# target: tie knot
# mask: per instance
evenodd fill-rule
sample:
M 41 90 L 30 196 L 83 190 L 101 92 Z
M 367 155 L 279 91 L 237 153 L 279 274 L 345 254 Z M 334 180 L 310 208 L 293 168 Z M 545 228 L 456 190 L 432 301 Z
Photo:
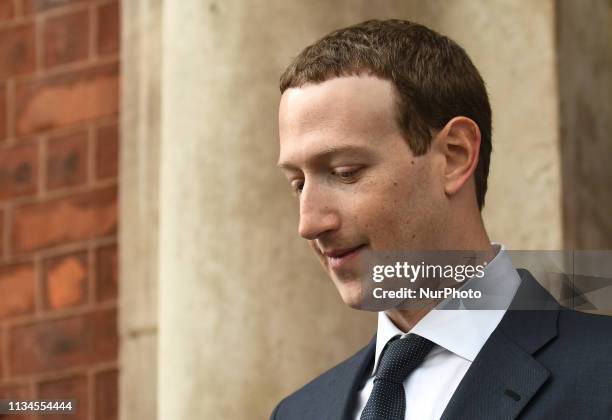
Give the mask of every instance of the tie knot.
M 376 375 L 376 379 L 388 381 L 401 384 L 410 375 L 414 369 L 420 365 L 433 347 L 434 343 L 427 339 L 415 334 L 410 334 L 401 339 L 393 339 L 387 343 L 382 355 Z

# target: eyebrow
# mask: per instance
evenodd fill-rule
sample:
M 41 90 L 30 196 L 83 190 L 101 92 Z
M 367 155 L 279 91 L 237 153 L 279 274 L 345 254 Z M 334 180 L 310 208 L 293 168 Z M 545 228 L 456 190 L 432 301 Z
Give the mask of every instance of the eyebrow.
M 332 158 L 337 155 L 344 154 L 362 154 L 368 151 L 369 149 L 365 147 L 361 146 L 351 145 L 340 145 L 338 146 L 329 146 L 321 151 L 309 157 L 308 161 L 314 162 Z M 276 166 L 282 169 L 299 169 L 298 166 L 290 162 L 285 162 L 279 161 Z

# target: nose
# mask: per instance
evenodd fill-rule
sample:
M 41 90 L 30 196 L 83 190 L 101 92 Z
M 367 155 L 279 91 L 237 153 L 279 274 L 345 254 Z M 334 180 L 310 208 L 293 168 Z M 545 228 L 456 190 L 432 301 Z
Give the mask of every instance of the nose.
M 325 233 L 336 230 L 340 227 L 340 218 L 337 210 L 333 204 L 333 201 L 329 191 L 322 190 L 314 186 L 307 183 L 303 189 L 300 198 L 300 213 L 298 231 L 300 236 L 309 240 L 313 240 L 318 238 Z

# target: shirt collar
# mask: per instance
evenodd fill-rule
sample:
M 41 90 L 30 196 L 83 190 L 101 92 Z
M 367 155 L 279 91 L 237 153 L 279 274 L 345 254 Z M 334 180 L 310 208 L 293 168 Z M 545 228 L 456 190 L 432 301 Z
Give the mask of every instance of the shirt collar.
M 485 274 L 482 278 L 473 278 L 467 281 L 462 288 L 468 285 L 471 289 L 483 291 L 483 299 L 487 299 L 485 307 L 497 309 L 441 309 L 445 307 L 466 308 L 460 300 L 449 298 L 439 303 L 434 309 L 429 312 L 407 333 L 403 333 L 389 318 L 385 312 L 379 312 L 374 369 L 371 375 L 375 373 L 382 350 L 390 339 L 398 335 L 404 336 L 410 333 L 415 333 L 437 344 L 430 354 L 430 356 L 445 349 L 469 361 L 473 362 L 482 347 L 501 320 L 512 300 L 521 280 L 510 259 L 503 244 L 492 243 L 497 253 L 484 270 Z

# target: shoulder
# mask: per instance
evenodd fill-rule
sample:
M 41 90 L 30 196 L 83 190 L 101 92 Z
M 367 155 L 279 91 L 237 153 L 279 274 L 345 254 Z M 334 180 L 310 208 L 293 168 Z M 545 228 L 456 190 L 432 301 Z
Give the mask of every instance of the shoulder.
M 612 316 L 585 313 L 564 308 L 559 311 L 558 326 L 558 338 L 567 345 L 573 344 L 576 347 L 588 348 L 592 350 L 612 351 Z
M 606 383 L 606 389 L 610 386 L 609 379 L 612 375 L 612 365 L 610 358 L 612 354 L 612 317 L 603 315 L 590 314 L 562 308 L 559 312 L 558 323 L 558 334 L 553 346 L 549 349 L 544 349 L 541 357 L 548 360 L 557 371 L 574 377 L 573 382 L 591 381 L 589 385 L 593 386 L 593 381 L 597 382 L 602 381 Z
M 369 359 L 373 358 L 375 343 L 375 339 L 372 339 L 369 344 L 347 359 L 323 373 L 299 389 L 283 399 L 275 408 L 270 418 L 275 420 L 305 418 L 321 418 L 326 408 L 340 396 L 348 395 L 350 389 L 360 377 L 360 372 L 369 366 Z

